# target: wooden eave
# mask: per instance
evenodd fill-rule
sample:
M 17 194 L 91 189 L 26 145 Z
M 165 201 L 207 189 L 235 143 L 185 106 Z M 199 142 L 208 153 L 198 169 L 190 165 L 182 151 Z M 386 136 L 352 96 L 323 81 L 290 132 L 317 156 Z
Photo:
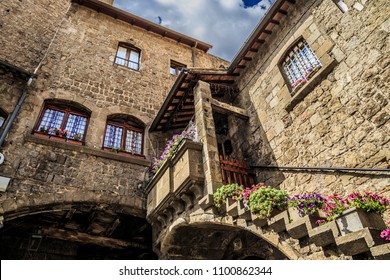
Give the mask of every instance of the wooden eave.
M 184 128 L 188 125 L 189 121 L 192 119 L 195 112 L 194 97 L 192 90 L 193 88 L 199 80 L 209 83 L 213 87 L 218 87 L 222 86 L 231 87 L 235 80 L 238 74 L 229 74 L 225 71 L 208 69 L 186 69 L 181 72 L 152 124 L 150 128 L 150 132 L 157 131 L 165 131 L 169 129 Z M 223 93 L 212 91 L 213 97 L 219 97 L 223 96 Z
M 248 66 L 251 62 L 254 56 L 259 50 L 264 43 L 266 42 L 266 38 L 272 34 L 275 27 L 279 25 L 283 17 L 288 15 L 288 10 L 292 5 L 296 4 L 296 0 L 276 0 L 276 2 L 272 5 L 270 9 L 264 17 L 259 23 L 254 30 L 246 42 L 239 51 L 233 60 L 228 69 L 228 73 L 239 73 Z
M 72 0 L 72 2 L 79 4 L 97 11 L 97 12 L 105 14 L 116 19 L 121 20 L 148 31 L 176 41 L 179 43 L 192 47 L 194 47 L 205 52 L 212 48 L 212 45 L 206 43 L 172 30 L 127 12 L 102 2 L 98 0 Z

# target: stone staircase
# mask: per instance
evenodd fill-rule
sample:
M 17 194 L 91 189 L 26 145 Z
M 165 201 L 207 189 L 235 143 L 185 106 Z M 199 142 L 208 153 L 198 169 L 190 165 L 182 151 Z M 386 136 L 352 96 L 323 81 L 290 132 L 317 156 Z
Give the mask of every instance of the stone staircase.
M 272 231 L 279 234 L 286 233 L 292 238 L 298 240 L 306 238 L 313 244 L 319 247 L 325 248 L 328 246 L 337 246 L 338 250 L 346 256 L 354 256 L 365 253 L 369 253 L 375 259 L 390 259 L 390 241 L 380 238 L 380 233 L 385 225 L 384 220 L 380 225 L 381 229 L 377 229 L 370 227 L 359 228 L 352 232 L 345 233 L 340 230 L 340 226 L 335 220 L 319 226 L 315 222 L 318 218 L 310 216 L 300 217 L 291 210 L 287 210 L 280 212 L 274 212 L 269 219 L 261 219 L 246 209 L 242 201 L 234 201 L 228 198 L 223 206 L 217 212 L 222 216 L 229 216 L 234 220 L 242 219 L 247 227 L 254 227 L 267 231 Z M 213 195 L 207 195 L 199 201 L 200 207 L 205 211 L 213 207 Z

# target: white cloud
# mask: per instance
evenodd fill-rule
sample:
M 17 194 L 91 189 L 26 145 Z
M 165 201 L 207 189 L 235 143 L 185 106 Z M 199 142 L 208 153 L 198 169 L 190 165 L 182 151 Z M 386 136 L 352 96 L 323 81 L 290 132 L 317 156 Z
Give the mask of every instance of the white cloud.
M 162 18 L 162 25 L 169 28 L 213 45 L 213 47 L 209 52 L 230 61 L 238 51 L 266 11 L 261 8 L 262 4 L 268 7 L 273 0 L 263 0 L 258 4 L 252 7 L 244 8 L 242 0 L 188 0 L 184 1 L 180 0 L 115 0 L 113 4 L 117 7 L 156 23 L 159 23 L 158 16 Z

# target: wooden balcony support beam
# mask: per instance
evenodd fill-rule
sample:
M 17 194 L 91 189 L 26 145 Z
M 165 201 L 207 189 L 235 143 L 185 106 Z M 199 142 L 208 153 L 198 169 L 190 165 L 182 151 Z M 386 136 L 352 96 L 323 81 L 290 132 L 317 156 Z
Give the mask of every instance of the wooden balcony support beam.
M 232 114 L 240 118 L 244 119 L 248 119 L 249 117 L 247 110 L 224 103 L 212 98 L 211 100 L 211 104 L 214 111 L 221 113 L 225 113 Z

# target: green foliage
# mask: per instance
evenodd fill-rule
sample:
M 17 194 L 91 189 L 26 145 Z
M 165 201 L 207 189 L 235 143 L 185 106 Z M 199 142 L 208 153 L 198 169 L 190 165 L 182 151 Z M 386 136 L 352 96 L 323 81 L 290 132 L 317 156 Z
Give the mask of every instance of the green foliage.
M 269 187 L 263 186 L 251 193 L 249 197 L 249 203 L 250 209 L 253 214 L 257 214 L 260 218 L 264 219 L 269 217 L 273 209 L 285 210 L 286 206 L 286 202 L 289 195 L 284 191 L 283 191 Z
M 243 186 L 239 186 L 238 184 L 231 184 L 229 185 L 224 185 L 217 189 L 214 194 L 214 203 L 216 207 L 221 207 L 221 205 L 225 202 L 226 198 L 231 198 L 235 200 L 239 200 L 240 196 L 240 195 L 244 190 Z

